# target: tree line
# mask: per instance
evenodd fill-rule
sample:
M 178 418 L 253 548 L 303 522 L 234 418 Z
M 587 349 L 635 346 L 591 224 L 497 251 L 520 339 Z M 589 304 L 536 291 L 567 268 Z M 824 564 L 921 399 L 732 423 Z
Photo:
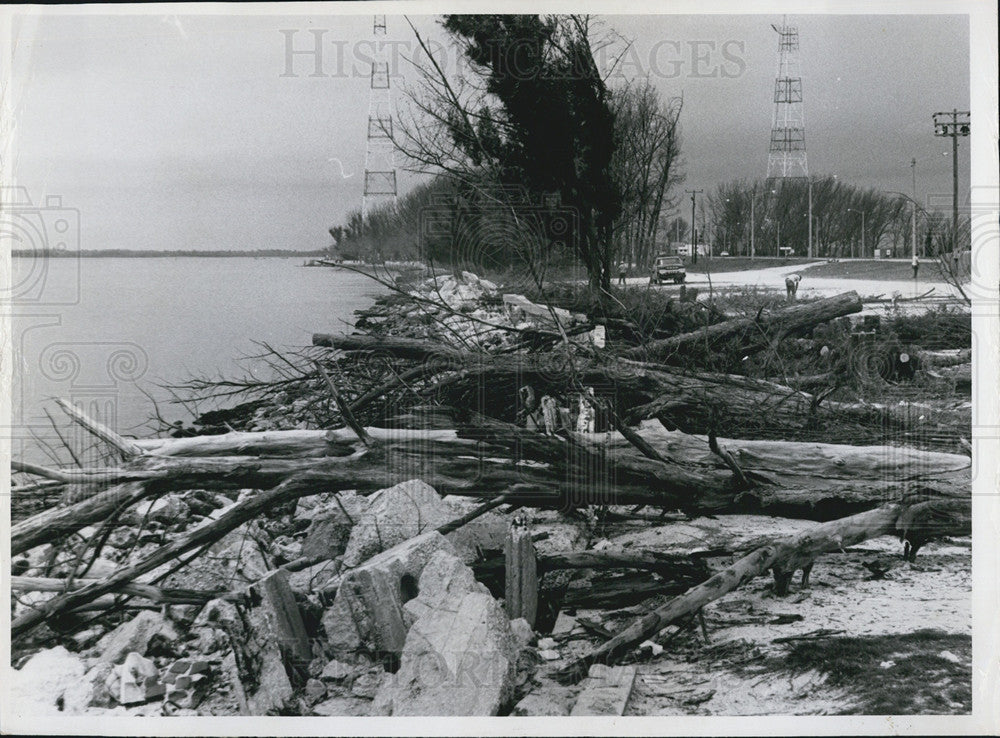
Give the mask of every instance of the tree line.
M 911 253 L 914 222 L 913 212 L 916 208 L 917 254 L 930 257 L 952 250 L 954 228 L 948 215 L 928 211 L 901 194 L 856 187 L 829 176 L 791 180 L 737 180 L 721 184 L 703 199 L 697 219 L 700 232 L 710 234 L 713 253 L 727 252 L 732 255 L 779 255 L 781 249 L 791 248 L 799 256 L 807 256 L 809 239 L 810 189 L 812 205 L 812 256 L 843 258 L 849 257 L 869 258 L 889 252 L 898 257 Z M 954 244 L 959 251 L 970 248 L 968 221 L 966 217 L 960 221 Z

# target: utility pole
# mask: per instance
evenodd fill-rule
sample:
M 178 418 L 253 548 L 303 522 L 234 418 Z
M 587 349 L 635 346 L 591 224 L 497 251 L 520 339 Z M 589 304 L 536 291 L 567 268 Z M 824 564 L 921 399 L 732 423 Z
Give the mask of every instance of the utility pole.
M 936 136 L 952 138 L 953 156 L 953 218 L 952 251 L 957 251 L 958 216 L 958 137 L 970 135 L 970 112 L 954 109 L 950 112 L 935 112 L 932 117 L 934 122 Z
M 916 175 L 915 171 L 916 163 L 916 159 L 912 157 L 911 161 L 912 183 L 912 220 L 911 224 L 912 238 L 912 254 L 913 258 L 917 258 L 917 216 L 916 209 L 917 205 L 916 194 Z
M 755 236 L 754 232 L 755 228 L 755 214 L 754 210 L 755 206 L 755 186 L 751 194 L 750 228 L 750 253 L 751 261 L 753 261 L 755 257 Z
M 808 183 L 808 242 L 807 253 L 810 260 L 813 256 L 813 226 L 812 203 L 812 181 L 810 176 Z
M 697 190 L 686 190 L 686 193 L 691 194 L 692 219 L 691 223 L 692 237 L 692 264 L 697 264 L 697 245 L 696 212 L 695 208 L 696 200 L 696 195 L 703 192 L 703 190 L 699 189 Z

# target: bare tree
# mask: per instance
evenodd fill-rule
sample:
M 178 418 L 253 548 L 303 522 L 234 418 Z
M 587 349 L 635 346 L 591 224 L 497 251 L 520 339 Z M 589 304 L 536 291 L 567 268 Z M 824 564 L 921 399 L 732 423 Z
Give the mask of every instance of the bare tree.
M 680 97 L 663 102 L 657 91 L 647 80 L 639 84 L 625 86 L 612 92 L 612 101 L 615 114 L 615 152 L 612 162 L 612 174 L 618 181 L 622 199 L 622 212 L 615 226 L 615 246 L 618 258 L 645 265 L 654 253 L 664 205 L 672 206 L 669 196 L 672 187 L 681 181 L 679 119 L 683 102 Z

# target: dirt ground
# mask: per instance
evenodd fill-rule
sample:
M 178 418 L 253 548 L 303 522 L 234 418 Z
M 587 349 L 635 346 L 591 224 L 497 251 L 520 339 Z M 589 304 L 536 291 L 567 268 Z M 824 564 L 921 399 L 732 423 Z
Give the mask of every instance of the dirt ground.
M 957 538 L 926 545 L 913 563 L 903 562 L 900 542 L 885 536 L 818 559 L 807 587 L 801 587 L 798 573 L 788 596 L 774 596 L 769 578 L 761 577 L 711 604 L 704 609 L 708 641 L 696 621 L 681 629 L 669 627 L 654 640 L 665 649 L 660 655 L 637 655 L 638 677 L 625 715 L 719 715 L 938 714 L 968 714 L 971 710 L 971 538 Z M 724 516 L 704 522 L 714 537 L 768 535 L 809 527 L 810 522 L 748 516 Z M 543 665 L 540 690 L 566 691 L 551 679 L 551 674 L 571 659 L 586 652 L 591 641 L 585 630 L 568 626 L 563 619 L 563 633 L 556 633 L 561 660 Z M 610 616 L 608 612 L 578 610 L 575 617 L 592 620 L 614 632 L 664 597 Z M 634 545 L 667 544 L 674 534 L 666 527 L 635 534 Z M 676 532 L 682 537 L 701 526 L 695 521 Z

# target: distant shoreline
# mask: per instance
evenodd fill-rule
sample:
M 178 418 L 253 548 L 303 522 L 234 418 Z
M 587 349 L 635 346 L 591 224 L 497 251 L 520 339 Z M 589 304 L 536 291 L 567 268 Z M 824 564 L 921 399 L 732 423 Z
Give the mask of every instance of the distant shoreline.
M 31 250 L 15 249 L 11 251 L 11 257 L 28 258 L 135 258 L 176 257 L 211 257 L 215 258 L 254 257 L 321 257 L 327 254 L 324 250 L 284 250 L 276 249 L 254 250 L 221 250 L 217 251 L 199 250 L 144 250 L 110 249 L 72 251 L 68 250 Z

